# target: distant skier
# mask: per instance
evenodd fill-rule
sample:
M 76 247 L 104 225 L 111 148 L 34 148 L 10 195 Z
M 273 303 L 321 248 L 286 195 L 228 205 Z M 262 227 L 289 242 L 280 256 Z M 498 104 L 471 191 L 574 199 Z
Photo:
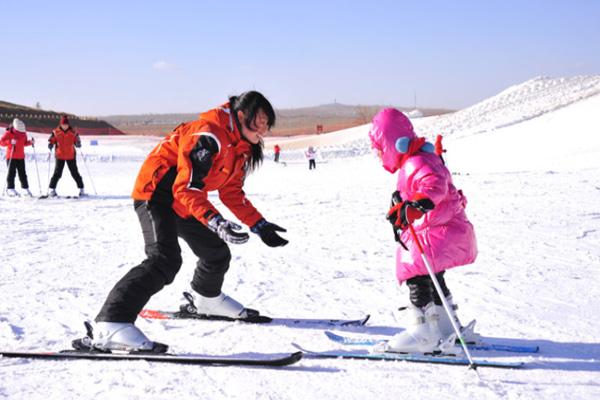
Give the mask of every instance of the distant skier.
M 275 112 L 267 99 L 255 90 L 230 98 L 228 103 L 201 114 L 198 120 L 181 124 L 155 147 L 144 162 L 138 175 L 133 192 L 134 206 L 142 227 L 147 259 L 132 269 L 114 286 L 97 317 L 93 339 L 87 337 L 75 342 L 74 347 L 151 351 L 158 352 L 166 351 L 166 346 L 149 340 L 134 324 L 138 314 L 151 297 L 166 285 L 172 283 L 182 264 L 182 258 L 177 236 L 184 238 L 198 259 L 191 286 L 195 293 L 194 305 L 200 314 L 252 320 L 258 316 L 258 312 L 247 308 L 222 292 L 223 281 L 231 260 L 231 253 L 227 243 L 242 244 L 249 240 L 249 234 L 241 231 L 241 226 L 224 218 L 208 199 L 208 192 L 217 191 L 223 204 L 270 247 L 284 246 L 289 242 L 277 234 L 286 230 L 265 220 L 246 197 L 242 187 L 247 174 L 259 167 L 263 159 L 263 137 L 275 123 Z
M 397 248 L 396 274 L 399 282 L 406 281 L 410 292 L 411 305 L 409 309 L 414 319 L 409 328 L 395 336 L 382 348 L 386 351 L 405 352 L 429 352 L 439 350 L 438 345 L 454 332 L 451 324 L 420 255 L 419 251 L 407 228 L 412 223 L 421 242 L 425 244 L 425 252 L 432 265 L 445 297 L 452 309 L 452 316 L 458 323 L 450 292 L 444 280 L 444 271 L 453 267 L 473 263 L 477 254 L 476 240 L 474 230 L 465 213 L 466 200 L 461 191 L 454 187 L 450 173 L 441 160 L 434 152 L 434 147 L 423 138 L 417 137 L 410 121 L 403 113 L 395 109 L 387 108 L 375 115 L 369 135 L 373 148 L 377 150 L 384 168 L 391 173 L 398 171 L 397 191 L 392 195 L 392 206 L 387 215 L 394 228 L 395 239 L 403 245 Z
M 25 157 L 24 146 L 34 146 L 34 139 L 27 138 L 26 128 L 24 122 L 19 119 L 15 118 L 0 140 L 0 145 L 7 147 L 6 156 L 6 160 L 8 168 L 6 192 L 8 196 L 13 197 L 20 195 L 15 189 L 15 177 L 18 171 L 19 178 L 21 186 L 27 196 L 33 196 L 29 188 L 25 165 Z
M 79 190 L 79 196 L 85 196 L 83 180 L 77 168 L 76 153 L 75 148 L 81 148 L 81 141 L 78 135 L 70 125 L 67 115 L 63 115 L 60 119 L 59 124 L 53 131 L 48 141 L 48 147 L 50 151 L 56 146 L 55 152 L 56 162 L 54 172 L 50 180 L 48 197 L 57 197 L 56 188 L 57 184 L 62 175 L 63 170 L 66 163 L 72 176 L 76 183 Z
M 313 146 L 309 146 L 306 152 L 305 151 L 305 155 L 309 162 L 309 170 L 317 168 L 316 167 L 316 151 Z
M 277 143 L 274 147 L 274 162 L 278 163 L 279 161 L 281 149 L 279 145 Z
M 442 139 L 442 135 L 438 135 L 437 134 L 434 149 L 435 147 L 435 154 L 439 156 L 443 164 L 445 164 L 445 161 L 442 154 L 446 153 L 446 149 L 443 148 Z

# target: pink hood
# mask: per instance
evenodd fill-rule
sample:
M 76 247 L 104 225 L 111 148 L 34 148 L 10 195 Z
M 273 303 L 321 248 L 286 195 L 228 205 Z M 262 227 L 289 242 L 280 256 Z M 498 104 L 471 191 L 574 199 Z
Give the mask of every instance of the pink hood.
M 373 148 L 377 150 L 381 151 L 383 167 L 389 172 L 393 173 L 400 167 L 400 154 L 396 149 L 396 143 L 399 138 L 406 137 L 411 139 L 416 137 L 412 124 L 408 118 L 399 110 L 392 108 L 387 108 L 382 110 L 374 116 L 369 136 Z

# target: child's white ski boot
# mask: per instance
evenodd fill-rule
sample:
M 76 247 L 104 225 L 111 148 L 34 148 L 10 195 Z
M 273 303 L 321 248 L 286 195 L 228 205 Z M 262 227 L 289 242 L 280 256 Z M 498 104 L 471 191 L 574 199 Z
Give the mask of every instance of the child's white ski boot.
M 465 326 L 462 325 L 457 315 L 458 306 L 454 303 L 451 295 L 445 298 L 450 308 L 450 313 L 453 319 L 459 328 L 462 336 L 466 343 L 478 344 L 481 340 L 481 336 L 474 332 L 474 327 L 477 320 L 473 320 Z M 454 329 L 446 312 L 442 305 L 440 306 L 435 306 L 438 308 L 439 320 L 439 327 L 442 337 L 447 337 L 455 333 Z
M 453 343 L 451 346 L 447 345 L 440 331 L 438 324 L 439 318 L 438 309 L 432 302 L 421 308 L 412 306 L 407 310 L 412 313 L 412 324 L 404 331 L 396 335 L 388 341 L 374 347 L 374 352 L 418 353 L 439 353 L 448 351 L 450 348 L 454 350 Z M 454 343 L 455 336 L 448 338 Z

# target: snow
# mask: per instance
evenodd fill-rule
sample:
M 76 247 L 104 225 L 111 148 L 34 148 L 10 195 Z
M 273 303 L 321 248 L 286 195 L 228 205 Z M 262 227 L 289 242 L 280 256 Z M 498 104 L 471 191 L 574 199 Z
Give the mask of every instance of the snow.
M 134 362 L 46 361 L 0 359 L 0 397 L 15 399 L 119 398 L 136 399 L 190 398 L 231 399 L 266 398 L 272 399 L 447 398 L 591 399 L 600 397 L 599 288 L 600 244 L 600 90 L 600 77 L 528 81 L 479 104 L 495 104 L 496 112 L 483 117 L 485 107 L 476 106 L 451 115 L 415 120 L 415 126 L 430 136 L 440 132 L 426 124 L 445 118 L 466 129 L 448 129 L 446 156 L 457 186 L 469 197 L 467 212 L 476 229 L 480 253 L 475 264 L 450 270 L 446 277 L 464 323 L 476 317 L 478 330 L 485 336 L 524 345 L 540 345 L 539 355 L 493 353 L 487 358 L 527 362 L 523 370 L 480 369 L 481 381 L 467 368 L 397 362 L 307 359 L 284 369 L 187 366 Z M 323 145 L 316 170 L 310 171 L 304 161 L 281 166 L 267 160 L 260 170 L 248 178 L 245 190 L 252 202 L 270 220 L 288 229 L 289 246 L 272 250 L 253 235 L 249 243 L 232 247 L 233 258 L 223 291 L 268 316 L 304 318 L 356 318 L 370 312 L 371 320 L 366 327 L 343 329 L 351 336 L 363 332 L 382 337 L 394 334 L 407 324 L 397 307 L 408 304 L 407 288 L 396 284 L 394 270 L 394 242 L 384 217 L 395 178 L 383 170 L 366 145 L 367 125 L 335 144 Z M 70 347 L 70 341 L 84 334 L 82 321 L 93 319 L 115 281 L 144 258 L 142 237 L 129 194 L 142 159 L 158 138 L 100 138 L 98 147 L 83 143 L 87 162 L 78 161 L 88 192 L 93 192 L 86 164 L 99 195 L 77 200 L 37 200 L 0 198 L 2 252 L 5 261 L 0 273 L 0 347 L 4 350 L 57 350 Z M 170 344 L 173 352 L 216 354 L 293 351 L 292 341 L 317 350 L 341 347 L 326 338 L 321 328 L 301 328 L 282 325 L 257 326 L 240 323 L 140 320 L 136 324 L 153 339 Z M 196 259 L 183 244 L 184 264 L 176 279 L 150 300 L 148 308 L 175 309 L 180 305 L 182 291 L 188 290 Z M 47 150 L 38 144 L 37 158 L 42 191 L 48 178 Z M 57 188 L 60 194 L 75 194 L 76 187 L 66 170 Z M 34 162 L 30 157 L 27 166 L 32 190 L 39 191 Z M 292 150 L 281 157 L 295 160 Z M 218 208 L 231 216 L 213 195 Z M 42 144 L 45 135 L 35 135 Z

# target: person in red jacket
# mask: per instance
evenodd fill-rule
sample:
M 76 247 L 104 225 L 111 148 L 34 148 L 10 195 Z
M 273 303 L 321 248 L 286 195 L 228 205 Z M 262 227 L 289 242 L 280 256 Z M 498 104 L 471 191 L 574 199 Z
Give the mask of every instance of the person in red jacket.
M 274 162 L 279 162 L 280 153 L 281 149 L 279 145 L 277 143 L 274 147 Z
M 0 145 L 7 147 L 6 156 L 6 160 L 8 168 L 6 192 L 8 196 L 14 197 L 19 195 L 15 188 L 15 177 L 18 171 L 19 178 L 22 188 L 28 196 L 32 196 L 28 184 L 28 180 L 25 167 L 25 157 L 24 146 L 34 146 L 34 139 L 27 137 L 25 124 L 20 120 L 15 118 L 0 140 Z
M 224 277 L 230 265 L 231 253 L 227 243 L 244 244 L 250 237 L 238 224 L 226 219 L 208 198 L 208 192 L 217 191 L 221 202 L 244 224 L 270 247 L 284 246 L 289 242 L 277 234 L 286 230 L 266 220 L 247 198 L 243 189 L 245 177 L 260 165 L 263 159 L 263 137 L 275 123 L 275 113 L 269 101 L 259 92 L 250 91 L 230 98 L 228 103 L 201 114 L 198 120 L 181 124 L 152 150 L 141 167 L 133 191 L 134 207 L 142 227 L 147 258 L 128 272 L 114 286 L 97 316 L 93 334 L 74 341 L 73 346 L 78 349 L 143 351 L 164 352 L 168 346 L 149 340 L 134 324 L 137 316 L 152 296 L 173 281 L 182 264 L 178 236 L 184 239 L 198 259 L 191 285 L 194 292 L 194 307 L 198 314 L 235 320 L 257 320 L 259 315 L 258 311 L 249 309 L 222 292 Z
M 50 181 L 48 195 L 51 197 L 56 197 L 56 187 L 58 182 L 62 175 L 63 170 L 66 163 L 72 176 L 76 183 L 79 190 L 79 196 L 85 195 L 83 181 L 77 167 L 75 148 L 81 147 L 81 142 L 79 136 L 70 125 L 67 115 L 62 115 L 59 124 L 53 131 L 48 141 L 48 147 L 50 151 L 56 146 L 55 154 L 56 160 L 55 169 Z

